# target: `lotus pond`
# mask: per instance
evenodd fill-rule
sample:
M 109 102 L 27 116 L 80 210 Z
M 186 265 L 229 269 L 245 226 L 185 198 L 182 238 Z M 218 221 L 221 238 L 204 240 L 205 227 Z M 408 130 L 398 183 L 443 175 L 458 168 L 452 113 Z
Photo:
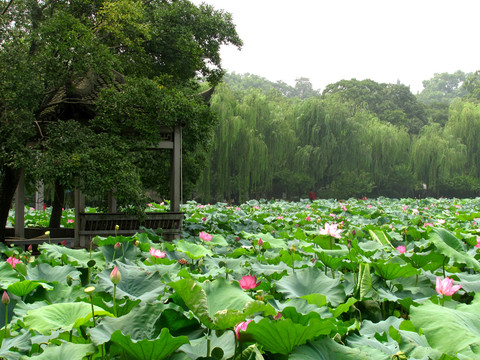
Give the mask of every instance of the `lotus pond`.
M 206 205 L 190 202 L 181 208 L 185 213 L 184 230 L 179 240 L 166 242 L 150 228 L 132 237 L 95 238 L 91 251 L 46 243 L 39 246 L 40 255 L 34 256 L 27 250 L 2 246 L 3 260 L 0 264 L 0 282 L 3 297 L 0 306 L 1 340 L 0 357 L 8 359 L 172 359 L 268 359 L 321 360 L 480 359 L 480 253 L 480 199 L 380 199 L 322 200 L 294 202 L 274 201 L 250 201 L 240 206 Z M 28 210 L 33 222 L 45 218 L 45 213 Z M 165 204 L 150 204 L 148 211 L 166 211 Z M 65 217 L 65 225 L 71 225 L 70 217 Z

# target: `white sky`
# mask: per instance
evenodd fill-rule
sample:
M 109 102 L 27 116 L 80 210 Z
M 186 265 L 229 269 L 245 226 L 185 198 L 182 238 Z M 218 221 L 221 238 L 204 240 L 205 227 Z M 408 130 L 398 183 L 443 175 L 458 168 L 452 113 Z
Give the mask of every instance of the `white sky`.
M 323 90 L 325 86 L 343 79 L 371 79 L 378 82 L 393 83 L 400 82 L 410 87 L 413 93 L 423 90 L 422 81 L 429 79 L 436 73 L 461 71 L 468 72 L 480 70 L 480 29 L 479 25 L 480 7 L 479 0 L 261 0 L 191 0 L 194 4 L 206 3 L 231 13 L 238 32 L 245 45 L 240 52 L 234 46 L 222 47 L 222 64 L 227 71 L 239 74 L 249 73 L 261 76 L 273 81 L 282 80 L 291 85 L 295 85 L 295 79 L 301 77 L 309 78 L 315 89 Z

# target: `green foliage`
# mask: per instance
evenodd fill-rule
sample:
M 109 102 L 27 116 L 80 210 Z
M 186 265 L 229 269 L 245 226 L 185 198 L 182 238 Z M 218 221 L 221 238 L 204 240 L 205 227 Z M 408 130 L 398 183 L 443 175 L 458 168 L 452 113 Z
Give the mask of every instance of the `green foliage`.
M 466 95 L 467 91 L 463 85 L 465 82 L 472 74 L 467 74 L 459 70 L 454 73 L 435 73 L 431 79 L 422 81 L 424 89 L 417 95 L 417 99 L 421 102 L 428 105 L 441 104 L 441 103 L 450 104 L 455 100 L 463 97 Z

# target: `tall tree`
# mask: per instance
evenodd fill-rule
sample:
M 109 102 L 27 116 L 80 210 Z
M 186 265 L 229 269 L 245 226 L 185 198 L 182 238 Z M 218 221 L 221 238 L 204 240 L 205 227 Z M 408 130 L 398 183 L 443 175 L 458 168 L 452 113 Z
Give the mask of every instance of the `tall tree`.
M 77 186 L 91 193 L 117 188 L 117 195 L 123 204 L 140 204 L 137 197 L 151 172 L 141 170 L 146 158 L 137 155 L 161 140 L 159 127 L 183 124 L 187 155 L 198 156 L 207 149 L 215 119 L 199 95 L 198 79 L 216 85 L 223 73 L 219 51 L 222 44 L 241 45 L 230 15 L 206 5 L 196 6 L 186 0 L 168 1 L 110 0 L 68 2 L 16 0 L 11 3 L 0 2 L 0 8 L 6 9 L 0 19 L 0 111 L 2 145 L 1 164 L 1 207 L 9 207 L 16 183 L 14 174 L 22 167 L 67 188 Z M 42 146 L 37 149 L 25 147 L 32 140 L 42 140 Z M 5 208 L 0 211 L 0 229 L 6 223 Z M 164 167 L 159 164 L 156 175 L 160 176 Z

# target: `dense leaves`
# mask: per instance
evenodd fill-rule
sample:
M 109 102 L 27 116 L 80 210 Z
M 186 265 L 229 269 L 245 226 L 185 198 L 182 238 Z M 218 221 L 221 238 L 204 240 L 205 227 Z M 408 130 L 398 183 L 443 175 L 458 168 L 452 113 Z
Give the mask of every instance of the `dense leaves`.
M 0 264 L 2 287 L 11 300 L 8 306 L 0 307 L 0 317 L 8 319 L 0 354 L 6 358 L 19 359 L 23 356 L 54 359 L 67 356 L 80 359 L 90 355 L 107 359 L 193 359 L 202 358 L 235 359 L 252 353 L 259 359 L 290 357 L 296 359 L 441 359 L 464 360 L 478 357 L 479 338 L 478 299 L 479 222 L 478 199 L 399 199 L 377 198 L 342 202 L 331 200 L 304 201 L 299 203 L 251 201 L 234 208 L 225 204 L 203 205 L 191 202 L 181 208 L 187 214 L 182 239 L 166 242 L 151 230 L 131 237 L 120 236 L 94 240 L 99 247 L 88 251 L 47 244 L 40 246 L 41 255 L 34 257 L 20 249 L 3 248 L 4 263 Z M 436 282 L 447 277 L 461 288 L 450 295 L 440 294 Z M 110 250 L 117 241 L 128 250 L 113 257 Z M 148 250 L 151 246 L 164 252 L 166 257 L 156 259 Z M 115 285 L 110 275 L 115 265 L 122 279 Z M 150 211 L 164 211 L 165 204 L 151 204 Z M 336 229 L 338 233 L 325 234 L 325 229 Z M 245 279 L 251 279 L 251 286 L 245 286 Z

